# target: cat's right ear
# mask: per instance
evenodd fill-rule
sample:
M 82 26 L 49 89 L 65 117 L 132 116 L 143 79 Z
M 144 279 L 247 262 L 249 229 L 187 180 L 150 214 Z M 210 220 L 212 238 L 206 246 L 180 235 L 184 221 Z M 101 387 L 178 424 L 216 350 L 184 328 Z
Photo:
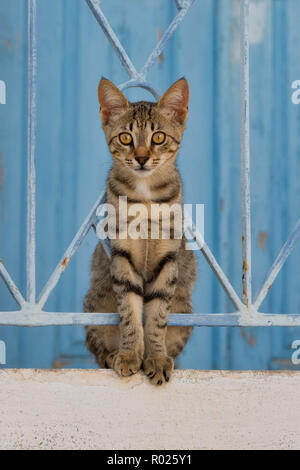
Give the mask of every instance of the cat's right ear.
M 100 107 L 100 114 L 103 125 L 107 125 L 108 123 L 113 121 L 129 107 L 128 101 L 124 95 L 112 82 L 105 78 L 101 78 L 98 88 L 98 96 Z

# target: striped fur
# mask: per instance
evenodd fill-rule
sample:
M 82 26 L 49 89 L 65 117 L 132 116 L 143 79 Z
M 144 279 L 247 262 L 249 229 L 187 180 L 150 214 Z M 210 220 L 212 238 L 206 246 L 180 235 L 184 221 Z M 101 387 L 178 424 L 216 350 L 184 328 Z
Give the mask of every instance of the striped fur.
M 150 223 L 148 226 L 148 239 L 111 239 L 112 257 L 110 261 L 100 243 L 93 254 L 90 288 L 84 300 L 84 312 L 118 312 L 120 316 L 120 326 L 87 327 L 87 345 L 101 367 L 111 367 L 123 377 L 136 373 L 141 367 L 153 383 L 159 385 L 170 380 L 174 366 L 173 359 L 179 355 L 190 335 L 191 327 L 167 327 L 168 312 L 192 313 L 191 295 L 196 276 L 196 264 L 193 252 L 185 250 L 185 238 L 178 239 L 174 236 L 175 220 L 174 216 L 171 220 L 171 239 L 164 239 L 160 222 L 158 239 L 151 239 Z M 182 205 L 182 184 L 175 162 L 184 129 L 188 111 L 188 86 L 185 79 L 178 80 L 157 103 L 143 102 L 129 103 L 123 94 L 108 80 L 102 79 L 99 85 L 99 98 L 103 127 L 113 160 L 113 165 L 107 180 L 107 202 L 114 205 L 119 221 L 119 196 L 127 196 L 128 212 L 134 203 L 141 203 L 147 210 L 147 221 L 151 221 L 151 210 L 153 202 L 171 206 L 175 203 Z M 160 144 L 154 144 L 153 135 L 157 132 L 163 133 L 166 139 Z M 130 135 L 132 140 L 131 145 L 124 145 L 119 137 L 124 132 Z M 139 158 L 146 162 L 142 168 Z M 128 225 L 133 217 L 128 217 Z

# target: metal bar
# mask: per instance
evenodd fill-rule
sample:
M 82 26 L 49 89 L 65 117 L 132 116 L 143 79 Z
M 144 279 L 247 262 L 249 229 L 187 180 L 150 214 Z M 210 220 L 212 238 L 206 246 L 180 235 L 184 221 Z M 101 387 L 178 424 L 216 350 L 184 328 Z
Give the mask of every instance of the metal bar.
M 245 314 L 246 312 L 242 302 L 232 286 L 230 282 L 213 255 L 206 243 L 205 243 L 201 251 L 208 263 L 214 273 L 222 286 L 224 290 L 235 307 Z
M 244 314 L 248 313 L 247 312 L 244 305 L 235 291 L 230 282 L 213 255 L 201 234 L 195 228 L 192 220 L 188 214 L 185 214 L 185 229 L 188 230 L 202 252 L 204 256 L 212 270 L 215 274 L 229 298 L 237 310 L 238 310 Z
M 121 91 L 132 87 L 140 87 L 145 89 L 151 93 L 157 101 L 159 99 L 160 95 L 147 81 L 136 80 L 132 79 L 118 86 Z
M 195 0 L 191 0 L 187 6 L 180 8 L 179 12 L 172 21 L 153 51 L 148 58 L 146 62 L 142 68 L 139 74 L 143 79 L 145 79 L 150 69 L 166 47 L 167 43 L 175 31 L 181 23 L 186 14 L 189 10 Z
M 267 276 L 261 289 L 256 297 L 254 304 L 254 308 L 258 310 L 266 296 L 275 280 L 278 274 L 282 268 L 287 259 L 293 250 L 297 242 L 300 237 L 300 218 L 297 223 L 295 228 L 281 250 L 279 254 L 273 264 Z
M 14 282 L 5 268 L 2 262 L 2 260 L 0 260 L 0 275 L 5 283 L 11 294 L 21 308 L 25 305 L 25 300 Z
M 27 301 L 34 304 L 36 297 L 36 281 L 35 252 L 36 248 L 35 243 L 36 221 L 36 181 L 35 158 L 36 134 L 36 116 L 37 62 L 36 31 L 36 0 L 29 0 L 28 3 L 28 140 L 27 157 L 28 161 L 27 166 L 27 237 L 26 260 L 27 284 Z
M 175 0 L 176 7 L 180 10 L 181 9 L 189 7 L 191 4 L 191 0 Z
M 99 6 L 92 0 L 86 0 L 86 2 L 110 43 L 120 60 L 123 66 L 127 72 L 130 77 L 134 79 L 139 77 L 139 75 L 121 43 L 111 27 L 108 21 Z
M 243 302 L 248 308 L 252 302 L 252 297 L 251 274 L 252 270 L 251 263 L 251 239 L 250 184 L 250 127 L 249 120 L 250 116 L 249 111 L 249 0 L 242 0 L 241 4 L 240 49 L 241 88 L 241 185 L 242 207 L 242 270 Z
M 285 327 L 300 326 L 300 314 L 292 314 L 288 315 L 282 314 L 272 314 L 260 313 L 252 317 L 249 314 L 247 318 L 239 313 L 234 313 L 230 314 L 224 313 L 217 314 L 203 313 L 185 314 L 183 313 L 169 314 L 168 323 L 169 326 L 196 326 L 200 327 L 204 326 L 211 327 L 217 326 L 228 327 L 237 327 L 242 326 L 247 327 L 260 327 L 281 326 Z M 45 312 L 27 309 L 22 311 L 4 312 L 0 312 L 0 326 L 13 326 L 36 327 L 50 326 L 95 325 L 119 325 L 119 315 L 115 313 L 67 313 Z
M 62 274 L 66 268 L 70 261 L 73 256 L 77 251 L 82 242 L 85 238 L 91 227 L 95 223 L 97 208 L 105 202 L 105 192 L 102 192 L 91 210 L 89 214 L 79 229 L 71 243 L 53 272 L 51 276 L 46 284 L 43 289 L 39 297 L 38 302 L 39 307 L 42 309 L 46 302 L 50 294 L 57 284 Z

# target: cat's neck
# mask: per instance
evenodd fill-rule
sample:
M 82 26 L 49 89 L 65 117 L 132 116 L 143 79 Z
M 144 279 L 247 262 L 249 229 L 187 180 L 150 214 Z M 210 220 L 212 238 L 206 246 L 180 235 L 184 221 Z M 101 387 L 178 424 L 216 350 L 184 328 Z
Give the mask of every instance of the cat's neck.
M 115 161 L 110 173 L 109 180 L 114 181 L 118 184 L 119 188 L 123 195 L 127 196 L 129 200 L 144 201 L 159 201 L 168 202 L 169 194 L 178 194 L 180 200 L 181 198 L 181 180 L 177 168 L 173 162 L 167 163 L 147 176 L 143 176 L 137 175 L 120 163 Z

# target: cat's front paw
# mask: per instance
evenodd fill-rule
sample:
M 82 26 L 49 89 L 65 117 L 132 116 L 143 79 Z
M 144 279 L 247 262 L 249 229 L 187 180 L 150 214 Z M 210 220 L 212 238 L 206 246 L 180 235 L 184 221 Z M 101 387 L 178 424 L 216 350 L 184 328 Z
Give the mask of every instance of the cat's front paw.
M 116 355 L 114 360 L 113 367 L 116 372 L 121 376 L 125 377 L 130 376 L 138 372 L 141 368 L 142 360 L 140 356 L 137 352 L 133 351 L 119 351 Z
M 174 366 L 174 362 L 172 358 L 166 355 L 162 355 L 158 356 L 148 356 L 143 362 L 143 368 L 145 373 L 149 378 L 151 382 L 155 385 L 161 385 L 166 382 L 170 380 L 173 372 Z

